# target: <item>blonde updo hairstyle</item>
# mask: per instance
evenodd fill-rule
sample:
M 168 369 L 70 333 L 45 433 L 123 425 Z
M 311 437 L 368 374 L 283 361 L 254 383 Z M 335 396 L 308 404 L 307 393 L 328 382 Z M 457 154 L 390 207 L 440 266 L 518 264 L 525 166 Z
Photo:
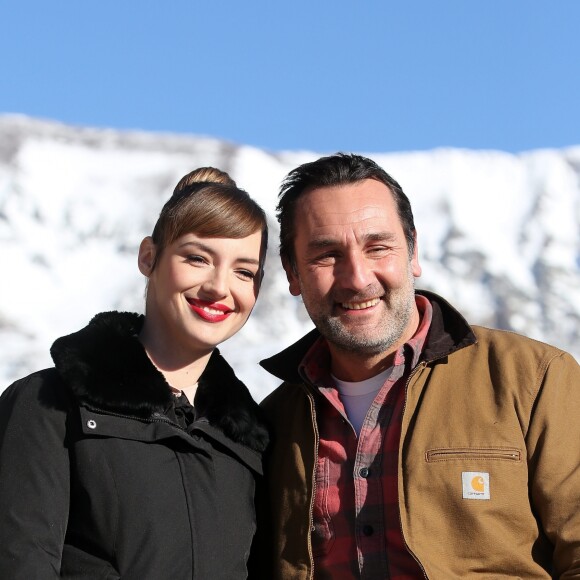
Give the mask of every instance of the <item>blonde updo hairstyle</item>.
M 263 274 L 264 262 L 267 248 L 268 230 L 265 212 L 244 190 L 240 189 L 227 173 L 212 167 L 201 167 L 187 174 L 177 184 L 171 197 L 164 205 L 152 233 L 152 239 L 156 248 L 155 258 L 151 270 L 152 271 L 165 248 L 183 235 L 191 233 L 201 237 L 211 237 L 241 239 L 261 230 L 262 238 L 260 257 L 260 268 Z

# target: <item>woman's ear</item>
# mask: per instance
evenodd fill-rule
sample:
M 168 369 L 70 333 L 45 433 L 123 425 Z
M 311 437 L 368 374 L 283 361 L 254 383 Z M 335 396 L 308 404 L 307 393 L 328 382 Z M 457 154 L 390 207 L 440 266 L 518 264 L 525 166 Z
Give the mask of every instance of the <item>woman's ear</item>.
M 139 248 L 138 259 L 138 266 L 140 271 L 144 276 L 149 277 L 151 274 L 155 264 L 156 252 L 156 246 L 151 236 L 148 236 L 142 240 Z

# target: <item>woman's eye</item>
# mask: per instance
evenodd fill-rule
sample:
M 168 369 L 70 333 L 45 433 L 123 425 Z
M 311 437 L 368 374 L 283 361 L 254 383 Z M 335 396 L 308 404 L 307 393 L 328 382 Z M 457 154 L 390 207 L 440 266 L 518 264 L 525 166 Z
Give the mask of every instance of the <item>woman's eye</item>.
M 241 278 L 249 280 L 253 280 L 254 279 L 256 275 L 254 272 L 247 270 L 238 270 L 237 273 Z
M 206 261 L 202 256 L 196 255 L 189 255 L 186 257 L 186 261 L 190 263 L 198 264 L 202 264 L 206 263 Z

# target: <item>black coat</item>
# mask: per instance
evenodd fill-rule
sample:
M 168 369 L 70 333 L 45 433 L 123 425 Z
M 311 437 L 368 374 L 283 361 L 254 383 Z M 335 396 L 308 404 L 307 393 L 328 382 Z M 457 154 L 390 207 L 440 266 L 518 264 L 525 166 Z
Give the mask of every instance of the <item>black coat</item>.
M 51 350 L 55 368 L 37 372 L 13 384 L 0 397 L 0 579 L 28 580 L 53 578 L 147 580 L 181 579 L 228 580 L 247 578 L 247 560 L 255 529 L 254 490 L 261 473 L 261 456 L 268 439 L 257 404 L 219 353 L 215 350 L 200 380 L 195 400 L 196 420 L 185 430 L 167 416 L 174 398 L 167 383 L 150 361 L 137 337 L 144 318 L 133 314 L 108 313 L 97 315 L 85 329 L 56 341 Z

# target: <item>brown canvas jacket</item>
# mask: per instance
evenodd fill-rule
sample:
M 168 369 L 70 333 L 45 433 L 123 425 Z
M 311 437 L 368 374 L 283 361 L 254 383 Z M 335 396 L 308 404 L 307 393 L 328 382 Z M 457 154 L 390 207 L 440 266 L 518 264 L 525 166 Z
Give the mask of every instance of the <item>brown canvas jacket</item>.
M 433 305 L 433 322 L 422 357 L 407 383 L 399 458 L 399 493 L 400 523 L 406 544 L 423 569 L 427 578 L 446 580 L 472 578 L 580 578 L 580 367 L 569 354 L 543 343 L 508 332 L 469 326 L 457 311 L 438 296 L 423 291 Z M 261 403 L 271 422 L 273 441 L 265 468 L 270 505 L 263 507 L 269 521 L 262 526 L 261 555 L 271 555 L 264 578 L 287 580 L 310 580 L 314 574 L 309 532 L 312 524 L 313 485 L 318 443 L 315 400 L 297 374 L 298 363 L 319 335 L 314 330 L 298 343 L 260 364 L 285 382 Z

